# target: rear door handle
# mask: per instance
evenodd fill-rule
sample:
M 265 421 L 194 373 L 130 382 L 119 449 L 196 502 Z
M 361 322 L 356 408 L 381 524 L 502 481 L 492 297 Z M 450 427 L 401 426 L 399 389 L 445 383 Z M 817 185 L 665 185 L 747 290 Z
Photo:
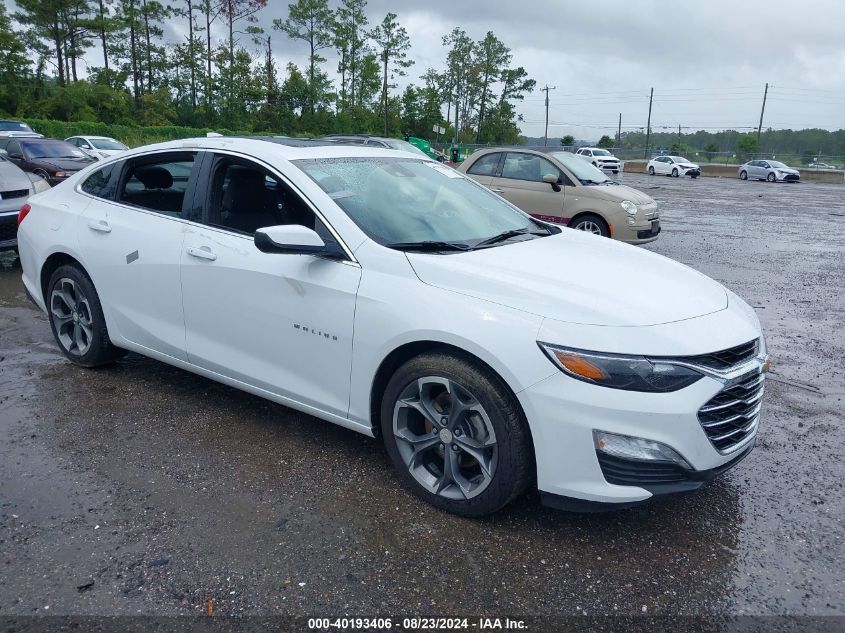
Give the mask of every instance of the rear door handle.
M 204 259 L 212 261 L 216 260 L 217 256 L 208 246 L 203 246 L 199 247 L 187 247 L 187 253 L 192 256 L 197 258 Z
M 106 233 L 110 233 L 112 229 L 111 228 L 107 221 L 103 219 L 95 222 L 94 220 L 88 222 L 88 227 L 93 230 L 99 232 Z

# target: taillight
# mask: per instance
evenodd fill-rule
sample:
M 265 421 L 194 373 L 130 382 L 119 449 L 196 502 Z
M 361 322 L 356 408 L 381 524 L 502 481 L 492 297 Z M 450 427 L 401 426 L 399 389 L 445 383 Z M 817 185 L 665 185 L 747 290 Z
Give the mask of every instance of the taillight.
M 17 221 L 19 226 L 24 219 L 28 214 L 30 212 L 31 208 L 30 204 L 27 203 L 22 206 L 19 212 Z

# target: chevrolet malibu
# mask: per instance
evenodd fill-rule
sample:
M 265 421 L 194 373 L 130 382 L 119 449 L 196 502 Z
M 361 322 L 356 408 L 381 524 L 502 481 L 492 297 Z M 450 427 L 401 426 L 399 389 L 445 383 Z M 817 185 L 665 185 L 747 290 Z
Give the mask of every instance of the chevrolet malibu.
M 741 461 L 753 447 L 757 433 L 767 356 L 759 321 L 750 307 L 729 290 L 692 269 L 648 251 L 536 220 L 456 171 L 427 158 L 400 151 L 284 139 L 207 138 L 146 146 L 94 164 L 52 190 L 34 196 L 20 211 L 19 245 L 25 289 L 48 317 L 58 346 L 70 361 L 86 368 L 108 364 L 131 350 L 382 440 L 403 484 L 427 502 L 454 513 L 473 517 L 497 511 L 529 487 L 537 487 L 546 505 L 577 510 L 630 506 L 664 494 L 692 490 Z

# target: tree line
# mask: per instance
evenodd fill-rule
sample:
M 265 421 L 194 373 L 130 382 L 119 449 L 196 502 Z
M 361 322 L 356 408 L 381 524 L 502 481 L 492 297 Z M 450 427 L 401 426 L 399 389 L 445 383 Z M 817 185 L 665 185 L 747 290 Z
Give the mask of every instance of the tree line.
M 0 7 L 0 113 L 11 116 L 72 121 L 94 121 L 122 125 L 172 125 L 272 132 L 291 135 L 355 132 L 431 137 L 434 124 L 446 128 L 444 140 L 451 139 L 456 129 L 461 142 L 517 143 L 519 131 L 515 104 L 536 86 L 523 67 L 514 66 L 510 48 L 490 31 L 478 42 L 457 27 L 442 37 L 443 68 L 428 68 L 400 93 L 395 82 L 413 66 L 408 33 L 394 12 L 372 22 L 365 0 L 342 0 L 334 7 L 326 0 L 297 0 L 266 29 L 258 25 L 259 14 L 278 9 L 266 0 L 173 0 L 170 5 L 156 0 L 17 0 L 11 14 L 2 0 Z M 303 68 L 291 62 L 280 68 L 274 50 L 283 38 L 308 54 Z M 338 65 L 330 69 L 326 56 L 333 51 Z

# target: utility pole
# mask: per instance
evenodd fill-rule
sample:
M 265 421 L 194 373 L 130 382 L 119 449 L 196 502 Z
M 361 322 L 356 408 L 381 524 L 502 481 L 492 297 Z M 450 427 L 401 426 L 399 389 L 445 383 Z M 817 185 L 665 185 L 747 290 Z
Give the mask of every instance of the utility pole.
M 646 131 L 646 142 L 645 155 L 644 157 L 647 161 L 649 157 L 649 153 L 650 133 L 651 129 L 650 125 L 652 110 L 653 99 L 653 95 L 654 91 L 652 86 L 651 90 L 650 95 L 647 126 Z
M 759 123 L 757 132 L 758 150 L 759 146 L 762 126 L 763 122 L 763 118 L 765 109 L 769 84 L 765 83 L 765 88 L 761 111 Z
M 544 146 L 547 146 L 548 138 L 548 124 L 549 102 L 549 91 L 557 88 L 555 86 L 551 87 L 547 85 L 540 90 L 545 92 L 545 121 L 544 142 Z
M 621 144 L 621 133 L 622 117 L 622 113 L 620 113 L 619 116 L 618 127 L 616 143 L 617 147 Z
M 678 129 L 679 136 L 678 137 L 678 141 L 679 147 L 682 143 L 682 137 L 681 124 L 679 124 Z

